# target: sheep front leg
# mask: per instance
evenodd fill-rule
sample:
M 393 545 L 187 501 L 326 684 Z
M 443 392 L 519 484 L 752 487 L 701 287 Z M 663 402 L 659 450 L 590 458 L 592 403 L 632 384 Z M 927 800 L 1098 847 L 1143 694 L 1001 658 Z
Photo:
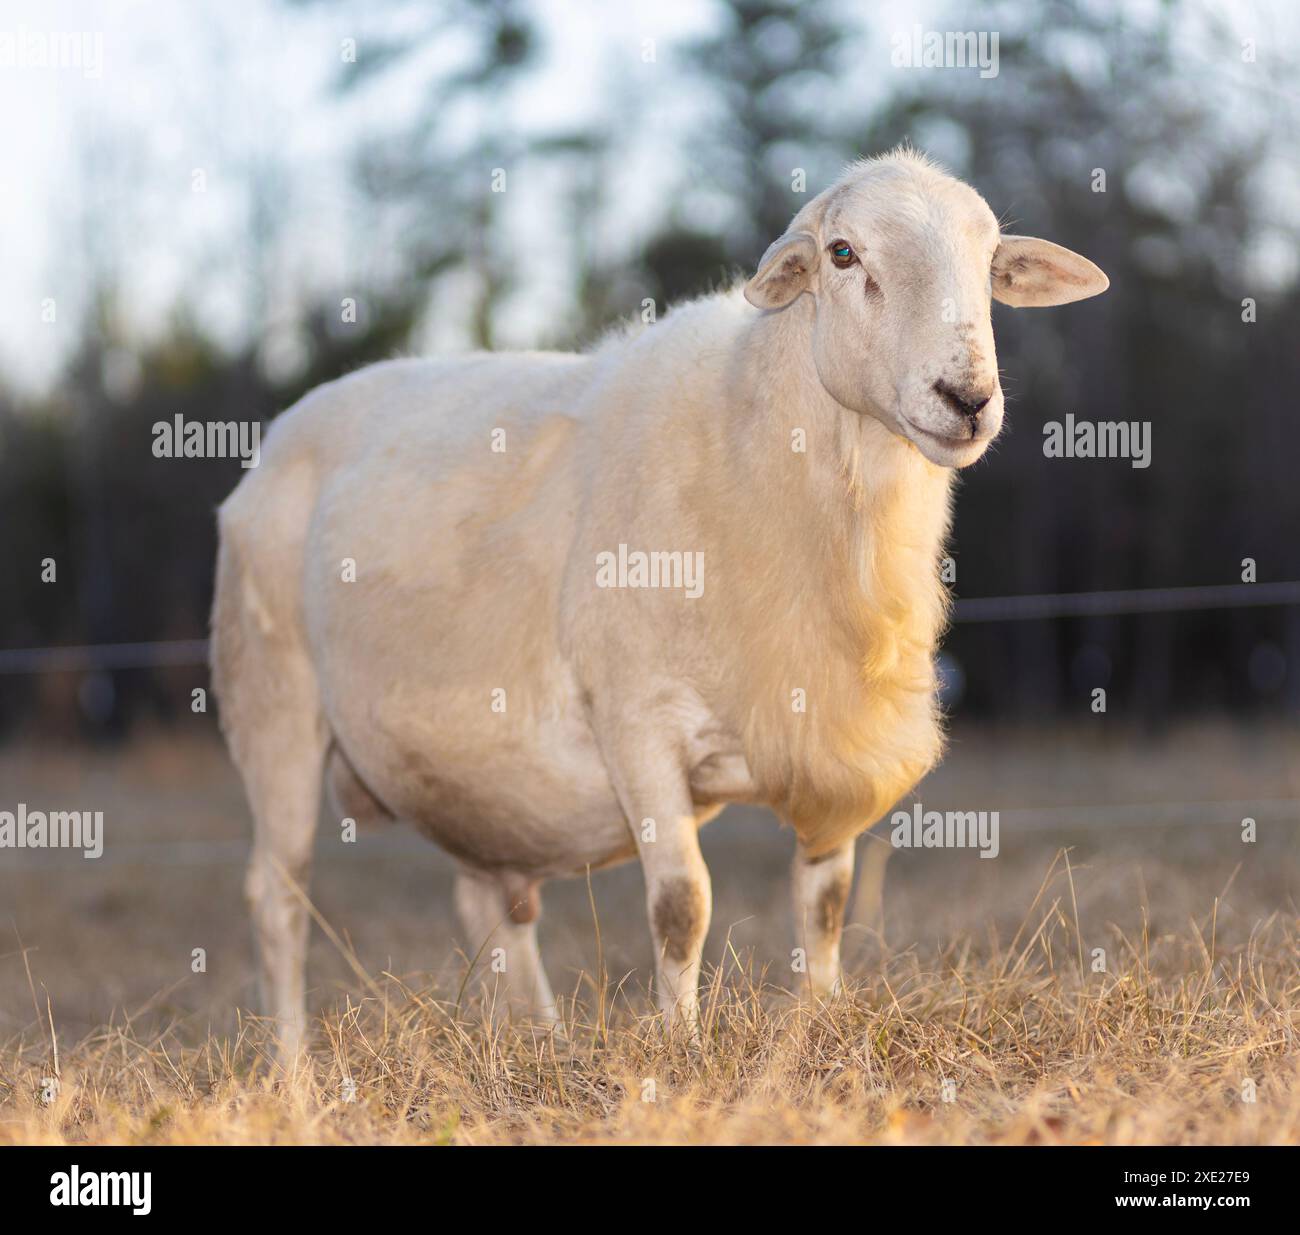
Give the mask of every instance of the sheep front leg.
M 648 917 L 655 950 L 657 1002 L 668 1030 L 679 1024 L 694 1038 L 699 1029 L 698 984 L 702 951 L 711 918 L 712 902 L 710 876 L 699 849 L 697 816 L 684 775 L 662 767 L 616 778 L 624 811 L 634 835 L 645 879 Z M 675 788 L 665 789 L 663 784 L 676 781 Z
M 712 905 L 710 876 L 699 849 L 695 814 L 678 814 L 664 818 L 648 815 L 637 831 L 650 833 L 649 839 L 637 841 L 646 883 L 647 905 L 656 958 L 656 995 L 667 1030 L 680 1023 L 693 1038 L 699 1035 L 698 986 L 702 952 L 710 921 Z
M 837 848 L 812 858 L 801 843 L 798 847 L 793 866 L 794 915 L 797 937 L 805 955 L 807 972 L 806 989 L 813 999 L 825 998 L 837 992 L 840 985 L 840 945 L 846 906 L 853 877 L 855 842 L 851 839 Z

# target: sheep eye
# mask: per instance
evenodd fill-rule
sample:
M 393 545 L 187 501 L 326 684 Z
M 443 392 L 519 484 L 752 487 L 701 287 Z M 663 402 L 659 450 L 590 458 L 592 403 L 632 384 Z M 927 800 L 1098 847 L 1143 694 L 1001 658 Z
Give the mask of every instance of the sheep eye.
M 845 268 L 853 264 L 856 259 L 854 251 L 848 243 L 838 239 L 830 245 L 829 249 L 834 265 L 840 268 Z

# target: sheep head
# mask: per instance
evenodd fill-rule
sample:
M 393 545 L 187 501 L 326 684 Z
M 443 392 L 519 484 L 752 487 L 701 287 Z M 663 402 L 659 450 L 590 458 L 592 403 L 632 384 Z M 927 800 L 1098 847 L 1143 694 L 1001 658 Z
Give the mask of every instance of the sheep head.
M 1108 288 L 1107 276 L 1088 259 L 1043 239 L 1002 234 L 995 216 L 979 193 L 921 156 L 903 151 L 854 165 L 840 181 L 801 209 L 787 232 L 769 248 L 745 290 L 746 299 L 763 310 L 780 311 L 808 293 L 814 298 L 812 352 L 819 380 L 840 404 L 858 413 L 872 415 L 938 465 L 963 468 L 978 459 L 1002 427 L 1003 407 L 991 321 L 991 299 L 1018 307 L 1053 306 L 1096 295 Z

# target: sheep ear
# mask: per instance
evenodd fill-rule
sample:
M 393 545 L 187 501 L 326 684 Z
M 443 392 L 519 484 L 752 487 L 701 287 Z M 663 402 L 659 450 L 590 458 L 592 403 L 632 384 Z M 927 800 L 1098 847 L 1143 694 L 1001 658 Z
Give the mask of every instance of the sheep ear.
M 818 250 L 816 239 L 806 230 L 786 233 L 768 248 L 759 264 L 756 274 L 745 286 L 744 295 L 751 304 L 761 309 L 775 310 L 785 307 L 811 286 Z
M 1040 307 L 1065 304 L 1099 294 L 1109 287 L 1109 279 L 1094 263 L 1064 247 L 1038 238 L 1004 235 L 993 257 L 991 274 L 993 298 L 1000 302 L 1017 307 Z

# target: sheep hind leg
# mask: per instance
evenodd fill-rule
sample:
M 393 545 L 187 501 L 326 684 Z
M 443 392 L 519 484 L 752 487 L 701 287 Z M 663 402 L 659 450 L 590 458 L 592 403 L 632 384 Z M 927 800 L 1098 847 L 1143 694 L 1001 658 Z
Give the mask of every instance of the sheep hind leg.
M 273 1020 L 277 1038 L 276 1057 L 280 1068 L 290 1075 L 301 1061 L 307 1038 L 305 970 L 310 924 L 306 896 L 321 795 L 324 759 L 331 738 L 323 716 L 318 685 L 310 661 L 293 634 L 269 618 L 250 575 L 239 570 L 235 546 L 228 541 L 222 545 L 213 623 L 213 683 L 219 693 L 221 724 L 243 781 L 254 822 L 253 844 L 245 886 L 257 948 L 261 1010 Z
M 262 1011 L 273 1019 L 277 1040 L 276 1059 L 281 1069 L 291 1074 L 301 1062 L 307 1043 L 305 971 L 310 928 L 307 894 L 320 797 L 321 777 L 327 737 L 309 715 L 277 715 L 274 734 L 264 733 L 249 757 L 238 759 L 254 819 L 254 839 L 245 887 L 255 932 Z
M 537 920 L 541 911 L 537 883 L 522 878 L 489 875 L 462 867 L 455 880 L 454 901 L 464 934 L 468 959 L 479 971 L 480 980 L 493 1010 L 523 1015 L 547 1026 L 558 1023 L 556 1001 L 543 968 L 537 938 Z

